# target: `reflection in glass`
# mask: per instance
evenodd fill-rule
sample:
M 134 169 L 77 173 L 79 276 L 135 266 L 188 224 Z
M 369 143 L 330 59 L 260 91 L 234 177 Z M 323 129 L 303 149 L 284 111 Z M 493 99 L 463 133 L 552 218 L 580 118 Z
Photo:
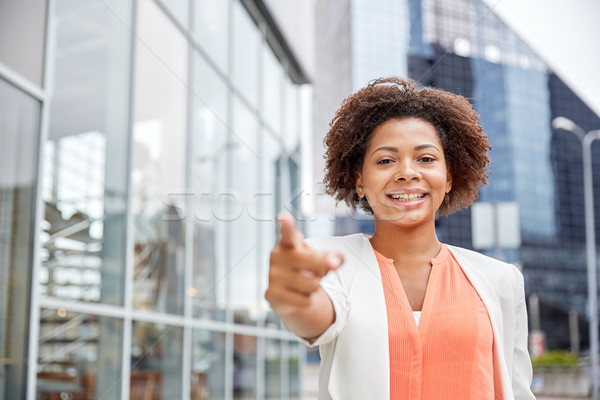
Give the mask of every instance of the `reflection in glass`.
M 187 88 L 185 84 L 187 77 L 187 44 L 185 38 L 152 0 L 141 0 L 139 4 L 139 25 L 137 33 L 144 44 L 137 47 L 135 96 L 135 108 L 133 180 L 135 227 L 133 307 L 140 309 L 180 314 L 183 310 L 184 282 L 184 221 L 187 216 L 185 186 Z
M 283 79 L 284 73 L 282 67 L 270 47 L 266 43 L 263 49 L 263 65 L 264 67 L 262 72 L 263 92 L 262 96 L 263 102 L 262 112 L 266 121 L 275 132 L 281 132 L 282 128 L 281 124 L 283 107 L 287 106 L 284 103 L 286 99 L 282 96 L 283 92 Z
M 232 177 L 232 191 L 228 197 L 231 202 L 229 208 L 228 228 L 231 233 L 231 241 L 236 244 L 230 248 L 231 276 L 231 302 L 234 312 L 235 323 L 254 324 L 257 316 L 258 288 L 257 250 L 259 246 L 258 229 L 256 218 L 253 212 L 256 208 L 256 201 L 261 196 L 256 196 L 259 157 L 258 156 L 258 122 L 254 114 L 240 101 L 235 101 L 234 106 L 234 124 L 233 128 L 235 135 L 234 142 L 236 146 L 229 150 L 231 159 Z
M 234 399 L 239 400 L 248 400 L 256 398 L 256 362 L 257 338 L 254 336 L 249 336 L 236 334 L 234 337 L 234 368 L 233 383 Z
M 230 248 L 232 266 L 230 275 L 231 283 L 231 305 L 233 309 L 235 323 L 248 324 L 252 325 L 256 324 L 257 316 L 258 288 L 257 250 L 258 246 L 257 229 L 256 222 L 243 212 L 235 221 L 230 222 L 232 241 L 236 245 Z
M 30 304 L 34 214 L 38 145 L 38 138 L 40 115 L 40 103 L 0 78 L 0 399 L 24 399 L 28 347 L 29 310 Z
M 300 200 L 300 196 L 297 195 L 300 189 L 300 169 L 298 164 L 295 158 L 290 157 L 285 160 L 287 163 L 287 168 L 289 179 L 289 192 L 284 195 L 284 199 L 286 207 L 289 207 L 289 211 L 298 218 L 301 216 Z
M 228 43 L 229 30 L 228 28 L 229 0 L 198 0 L 193 3 L 194 11 L 194 35 L 202 47 L 208 54 L 211 59 L 215 62 L 222 71 L 227 71 L 227 65 L 228 47 L 223 44 Z
M 188 28 L 189 24 L 189 6 L 190 0 L 157 0 L 163 4 L 174 17 L 184 28 Z
M 105 4 L 92 0 L 62 0 L 56 2 L 53 8 L 57 28 L 55 46 L 54 87 L 50 101 L 49 139 L 45 146 L 43 195 L 45 210 L 42 238 L 43 249 L 40 275 L 41 291 L 43 295 L 78 301 L 101 302 L 116 305 L 123 303 L 128 145 L 128 86 L 130 59 L 130 32 L 122 21 L 131 21 L 131 5 L 129 1 L 110 0 Z
M 289 356 L 288 374 L 289 378 L 288 382 L 289 394 L 289 400 L 299 400 L 301 393 L 300 368 L 300 358 L 302 355 L 301 348 L 301 344 L 296 341 L 288 342 Z
M 217 301 L 218 294 L 224 291 L 225 284 L 219 285 L 221 279 L 217 275 L 215 248 L 215 238 L 214 231 L 209 227 L 197 224 L 194 231 L 194 241 L 193 286 L 188 289 L 188 293 L 192 298 L 193 316 L 202 319 L 207 319 L 212 317 L 219 320 L 225 320 L 225 308 L 223 304 L 224 299 L 222 297 Z M 221 307 L 216 307 L 217 302 L 221 304 Z
M 244 97 L 255 107 L 258 99 L 258 66 L 259 40 L 259 32 L 256 26 L 239 1 L 234 1 L 233 7 L 233 81 Z
M 266 399 L 280 399 L 283 397 L 281 383 L 282 379 L 281 370 L 282 366 L 281 363 L 282 359 L 281 344 L 281 340 L 276 340 L 266 339 L 265 362 L 265 395 Z
M 227 244 L 223 238 L 224 223 L 216 217 L 222 215 L 217 195 L 226 189 L 226 153 L 228 146 L 226 140 L 228 132 L 227 121 L 227 101 L 228 89 L 226 84 L 204 59 L 196 54 L 194 77 L 195 87 L 193 100 L 194 108 L 192 122 L 192 138 L 191 142 L 193 203 L 194 242 L 193 277 L 192 286 L 189 290 L 193 292 L 192 303 L 194 307 L 193 316 L 203 318 L 212 317 L 221 320 L 225 320 L 225 283 L 219 283 L 226 274 L 224 249 Z M 216 249 L 222 249 L 221 253 Z
M 191 400 L 216 400 L 225 398 L 224 390 L 225 386 L 225 333 L 221 332 L 212 332 L 204 330 L 193 330 L 191 388 Z
M 135 400 L 160 400 L 181 399 L 182 393 L 181 383 L 182 369 L 182 352 L 183 332 L 182 328 L 170 326 L 139 322 L 133 322 L 132 333 L 130 399 Z
M 37 385 L 37 395 L 39 399 L 88 399 L 101 398 L 120 399 L 120 391 L 123 320 L 69 312 L 64 309 L 53 310 L 41 309 L 40 321 Z
M 284 117 L 285 121 L 284 128 L 282 136 L 287 149 L 291 151 L 295 151 L 299 148 L 300 134 L 301 125 L 300 127 L 299 92 L 298 87 L 293 84 L 290 79 L 286 77 L 285 80 L 285 95 L 284 93 L 285 101 Z
M 41 0 L 22 0 L 18 1 L 0 1 L 0 63 L 8 66 L 37 85 L 42 87 L 44 50 L 44 39 L 46 28 L 46 21 L 47 1 Z
M 259 254 L 259 282 L 260 286 L 259 290 L 261 294 L 266 290 L 268 281 L 268 270 L 270 253 L 276 242 L 277 229 L 276 220 L 276 213 L 281 210 L 281 204 L 277 204 L 277 199 L 281 197 L 278 193 L 280 186 L 280 182 L 281 177 L 277 173 L 277 163 L 281 156 L 281 145 L 268 130 L 263 130 L 260 163 L 259 195 L 257 198 L 259 233 L 262 244 L 258 250 Z M 278 328 L 278 319 L 275 313 L 271 309 L 264 296 L 259 296 L 259 318 L 265 320 L 265 326 L 271 328 Z

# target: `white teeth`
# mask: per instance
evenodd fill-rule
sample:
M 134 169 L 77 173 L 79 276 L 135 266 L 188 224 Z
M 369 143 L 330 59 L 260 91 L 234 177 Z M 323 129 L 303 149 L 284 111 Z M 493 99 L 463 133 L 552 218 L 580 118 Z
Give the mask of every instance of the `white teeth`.
M 415 193 L 411 194 L 391 194 L 390 197 L 396 200 L 405 201 L 410 201 L 419 199 L 424 197 L 426 195 L 423 193 Z

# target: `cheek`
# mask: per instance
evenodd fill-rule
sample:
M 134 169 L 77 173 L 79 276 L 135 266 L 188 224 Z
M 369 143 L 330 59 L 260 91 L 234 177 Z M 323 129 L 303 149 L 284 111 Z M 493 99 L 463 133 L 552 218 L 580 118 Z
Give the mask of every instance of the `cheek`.
M 377 171 L 369 170 L 363 170 L 363 173 L 361 178 L 361 182 L 363 186 L 371 186 L 378 185 L 382 179 L 381 173 Z
M 436 183 L 435 185 L 437 190 L 445 192 L 442 194 L 445 194 L 447 190 L 450 186 L 447 173 L 444 171 L 439 173 L 436 179 Z

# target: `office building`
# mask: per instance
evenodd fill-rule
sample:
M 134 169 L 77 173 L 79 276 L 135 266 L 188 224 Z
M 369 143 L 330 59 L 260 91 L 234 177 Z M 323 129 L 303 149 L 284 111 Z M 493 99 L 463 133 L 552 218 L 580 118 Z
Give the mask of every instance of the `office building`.
M 25 0 L 0 3 L 0 290 L 0 399 L 299 399 L 302 347 L 273 315 L 263 297 L 266 284 L 269 253 L 277 237 L 274 217 L 299 186 L 300 132 L 307 124 L 307 110 L 301 99 L 307 75 L 263 0 Z

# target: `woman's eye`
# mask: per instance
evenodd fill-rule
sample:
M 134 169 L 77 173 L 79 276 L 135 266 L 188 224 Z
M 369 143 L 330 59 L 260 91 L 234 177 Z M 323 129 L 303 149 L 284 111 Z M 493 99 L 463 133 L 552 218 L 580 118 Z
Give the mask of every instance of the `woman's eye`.
M 426 157 L 422 157 L 421 156 L 420 161 L 428 163 L 429 162 L 431 162 L 435 160 L 434 158 L 425 156 Z
M 392 160 L 390 159 L 384 159 L 379 161 L 378 160 L 377 164 L 388 164 L 392 162 Z

